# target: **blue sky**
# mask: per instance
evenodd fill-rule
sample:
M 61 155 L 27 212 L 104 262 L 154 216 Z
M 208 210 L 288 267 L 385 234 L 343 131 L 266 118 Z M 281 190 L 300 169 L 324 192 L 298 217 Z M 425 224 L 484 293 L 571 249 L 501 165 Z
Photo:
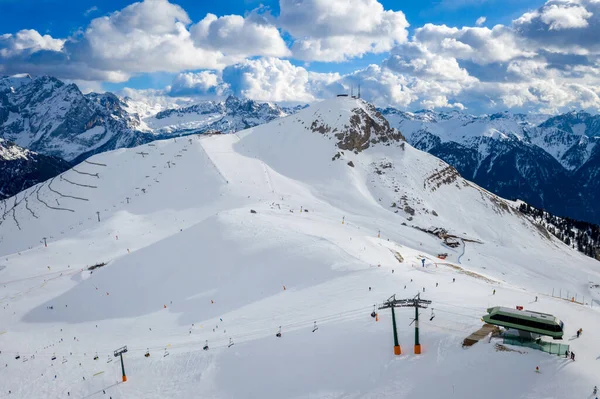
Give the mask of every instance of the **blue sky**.
M 66 36 L 85 26 L 93 18 L 119 10 L 132 3 L 132 1 L 118 0 L 0 0 L 0 25 L 5 33 L 14 32 L 23 29 L 35 29 L 42 33 L 49 33 L 55 36 Z M 479 16 L 486 15 L 490 24 L 507 23 L 527 10 L 541 6 L 544 1 L 534 0 L 422 0 L 417 1 L 395 0 L 383 0 L 379 2 L 387 9 L 402 10 L 413 27 L 427 23 L 444 24 L 455 26 L 472 25 Z M 217 15 L 242 14 L 261 4 L 268 6 L 277 12 L 278 8 L 278 0 L 234 0 L 208 1 L 182 0 L 175 2 L 183 7 L 194 21 L 201 19 L 209 12 Z M 98 9 L 86 15 L 86 11 L 93 8 Z
M 147 0 L 143 3 L 121 0 L 0 0 L 0 44 L 0 73 L 51 74 L 89 89 L 118 91 L 152 89 L 168 96 L 197 94 L 202 96 L 234 94 L 274 101 L 308 101 L 320 99 L 363 80 L 366 94 L 372 101 L 401 108 L 454 108 L 480 111 L 496 109 L 555 112 L 576 108 L 594 109 L 599 93 L 591 66 L 597 64 L 597 46 L 584 40 L 597 34 L 599 5 L 592 0 L 269 0 L 178 1 Z M 208 12 L 217 16 L 207 19 Z

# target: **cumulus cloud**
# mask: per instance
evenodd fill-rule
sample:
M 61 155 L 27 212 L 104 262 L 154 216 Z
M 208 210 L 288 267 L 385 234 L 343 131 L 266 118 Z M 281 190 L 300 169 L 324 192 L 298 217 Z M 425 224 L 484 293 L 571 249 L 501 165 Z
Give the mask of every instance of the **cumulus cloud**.
M 565 7 L 557 4 L 553 4 L 544 8 L 540 17 L 541 21 L 547 25 L 550 30 L 558 30 L 576 28 L 583 28 L 589 26 L 587 19 L 591 17 L 592 13 L 580 6 Z
M 280 13 L 276 23 L 295 38 L 292 48 L 293 56 L 298 59 L 309 61 L 341 61 L 354 57 L 361 56 L 368 52 L 377 53 L 389 51 L 395 44 L 406 42 L 408 35 L 407 29 L 409 25 L 404 14 L 400 11 L 385 10 L 381 3 L 376 0 L 280 0 Z
M 550 0 L 537 10 L 524 14 L 512 22 L 517 33 L 529 41 L 529 45 L 534 48 L 542 48 L 554 52 L 584 54 L 600 54 L 600 41 L 596 40 L 600 32 L 600 2 L 596 0 Z
M 52 38 L 50 35 L 40 35 L 36 30 L 22 30 L 14 34 L 4 34 L 0 35 L 0 56 L 6 58 L 26 53 L 31 54 L 42 50 L 59 51 L 63 48 L 65 40 Z
M 224 66 L 224 57 L 222 53 L 202 48 L 196 47 L 186 26 L 191 22 L 186 12 L 179 6 L 170 3 L 166 0 L 149 0 L 139 3 L 134 3 L 111 15 L 94 19 L 81 35 L 66 44 L 67 51 L 75 61 L 87 62 L 106 70 L 119 70 L 127 73 L 144 72 L 169 71 L 177 72 L 183 69 L 220 68 Z
M 171 86 L 169 86 L 167 91 L 170 96 L 192 96 L 213 94 L 216 95 L 223 95 L 228 89 L 228 85 L 223 83 L 218 75 L 211 71 L 203 71 L 196 73 L 188 72 L 179 74 L 174 78 Z
M 69 79 L 103 80 L 116 82 L 127 80 L 132 74 L 164 71 L 177 72 L 184 70 L 211 69 L 221 70 L 227 65 L 241 61 L 246 57 L 263 55 L 276 56 L 287 56 L 289 51 L 278 30 L 257 13 L 252 13 L 246 18 L 234 15 L 218 18 L 210 13 L 195 26 L 183 8 L 166 0 L 144 0 L 130 5 L 109 15 L 93 19 L 85 29 L 66 39 L 56 39 L 47 35 L 43 36 L 33 30 L 21 31 L 14 35 L 6 34 L 0 36 L 0 71 L 16 70 L 33 73 L 40 71 Z
M 432 53 L 422 44 L 413 42 L 396 48 L 386 63 L 387 67 L 394 71 L 418 77 L 421 77 L 443 81 L 451 81 L 460 82 L 466 84 L 472 83 L 477 80 L 470 76 L 466 69 L 461 68 L 459 64 L 455 58 Z
M 202 20 L 191 28 L 192 36 L 197 46 L 239 56 L 260 55 L 266 56 L 283 57 L 290 55 L 290 51 L 281 36 L 277 28 L 269 23 L 266 19 L 255 12 L 246 18 L 236 15 L 231 15 L 220 17 L 210 13 Z
M 469 60 L 483 65 L 495 62 L 507 61 L 518 56 L 529 56 L 535 53 L 524 50 L 519 38 L 511 28 L 501 25 L 496 25 L 491 29 L 484 27 L 469 27 L 457 28 L 444 25 L 425 24 L 424 26 L 415 30 L 415 41 L 420 43 L 427 47 L 429 51 L 455 58 Z
M 316 99 L 308 90 L 309 73 L 305 68 L 294 66 L 289 61 L 270 57 L 253 60 L 247 60 L 239 64 L 227 67 L 223 71 L 223 79 L 230 87 L 234 94 L 258 100 L 285 101 L 312 101 Z

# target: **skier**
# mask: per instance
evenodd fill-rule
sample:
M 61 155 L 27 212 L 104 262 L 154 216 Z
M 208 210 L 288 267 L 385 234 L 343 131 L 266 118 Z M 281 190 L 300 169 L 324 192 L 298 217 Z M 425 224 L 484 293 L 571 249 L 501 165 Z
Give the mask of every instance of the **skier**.
M 496 292 L 496 291 L 494 288 L 493 293 L 494 296 Z
M 453 278 L 453 284 L 455 282 L 455 278 Z
M 371 291 L 371 287 L 369 287 L 369 291 Z
M 535 300 L 536 303 L 538 301 L 538 297 L 536 295 Z
M 578 329 L 576 333 L 577 338 L 581 337 L 580 336 L 580 332 Z
M 436 287 L 438 287 L 438 283 L 436 281 Z
M 569 357 L 569 353 L 568 348 L 565 352 L 565 358 L 568 358 Z
M 593 393 L 595 396 L 597 394 L 598 390 L 597 386 L 594 386 Z
M 422 267 L 426 266 L 425 265 L 425 258 L 423 258 L 421 259 L 422 263 Z
M 571 360 L 573 360 L 574 362 L 575 358 L 575 354 L 572 350 L 571 353 Z

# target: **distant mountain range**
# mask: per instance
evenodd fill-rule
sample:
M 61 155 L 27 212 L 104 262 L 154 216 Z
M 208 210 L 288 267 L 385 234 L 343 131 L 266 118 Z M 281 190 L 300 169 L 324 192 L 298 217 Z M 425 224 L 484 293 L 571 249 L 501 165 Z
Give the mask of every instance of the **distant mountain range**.
M 475 116 L 456 111 L 447 113 L 430 111 L 405 112 L 392 108 L 379 109 L 391 126 L 404 133 L 409 143 L 444 160 L 456 168 L 462 176 L 505 198 L 520 199 L 538 208 L 545 209 L 553 214 L 600 224 L 600 208 L 593 200 L 600 195 L 600 146 L 600 117 L 583 112 L 573 112 L 556 116 L 501 113 L 490 115 Z M 121 98 L 111 93 L 84 95 L 75 84 L 67 84 L 49 76 L 33 77 L 25 76 L 0 78 L 0 137 L 11 143 L 12 151 L 27 151 L 28 167 L 22 167 L 23 159 L 6 174 L 16 179 L 14 183 L 4 186 L 0 199 L 38 182 L 35 177 L 44 178 L 62 170 L 67 163 L 75 164 L 94 154 L 118 148 L 131 147 L 158 139 L 210 131 L 233 132 L 260 125 L 295 113 L 304 107 L 283 107 L 273 103 L 262 103 L 230 96 L 225 101 L 204 101 L 178 108 L 162 109 L 126 97 Z M 21 174 L 28 176 L 20 180 L 15 177 Z
M 520 199 L 538 208 L 546 209 L 553 214 L 600 224 L 600 207 L 594 202 L 600 193 L 600 182 L 597 178 L 600 170 L 600 117 L 583 112 L 573 112 L 552 117 L 541 115 L 528 115 L 504 113 L 490 115 L 474 116 L 459 112 L 443 113 L 424 111 L 411 113 L 389 108 L 380 110 L 391 124 L 403 132 L 410 144 L 444 160 L 456 168 L 462 176 L 505 198 Z
M 154 132 L 160 134 L 175 134 L 198 133 L 209 131 L 234 132 L 263 124 L 275 119 L 293 114 L 306 106 L 300 106 L 292 108 L 282 107 L 273 103 L 260 103 L 255 101 L 229 96 L 224 102 L 208 101 L 181 108 L 164 110 L 150 117 L 144 119 L 145 125 Z
M 10 144 L 11 152 L 20 152 L 24 156 L 10 162 L 1 160 L 5 179 L 13 182 L 3 184 L 0 199 L 14 195 L 21 190 L 55 175 L 68 168 L 68 164 L 76 164 L 94 154 L 120 148 L 132 147 L 158 139 L 208 131 L 232 132 L 259 125 L 295 112 L 303 107 L 286 108 L 270 103 L 262 103 L 230 97 L 220 102 L 208 101 L 182 108 L 165 110 L 149 116 L 131 112 L 141 107 L 129 98 L 121 98 L 111 93 L 92 93 L 84 95 L 75 84 L 68 84 L 49 76 L 33 77 L 27 75 L 0 78 L 0 137 Z M 29 161 L 25 169 L 24 164 L 25 158 Z

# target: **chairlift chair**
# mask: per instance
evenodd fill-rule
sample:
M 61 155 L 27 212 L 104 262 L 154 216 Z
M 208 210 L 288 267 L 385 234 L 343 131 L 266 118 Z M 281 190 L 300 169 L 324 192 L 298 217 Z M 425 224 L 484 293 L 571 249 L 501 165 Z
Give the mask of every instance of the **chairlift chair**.
M 15 357 L 16 360 L 20 359 L 20 355 L 18 353 Z
M 282 335 L 281 330 L 281 326 L 279 326 L 279 329 L 277 333 L 276 332 L 276 337 L 280 338 Z
M 203 350 L 207 351 L 209 348 L 207 339 L 205 345 L 203 348 Z
M 316 321 L 314 321 L 314 326 L 312 332 L 314 332 L 318 330 L 318 327 Z
M 56 356 L 54 354 L 51 358 L 52 361 L 56 360 Z
M 165 353 L 164 351 L 163 357 L 165 357 L 169 355 L 169 353 L 165 347 Z
M 144 356 L 146 357 L 150 357 L 149 348 L 147 348 L 147 351 Z
M 234 345 L 232 338 L 230 336 L 230 338 L 229 342 L 228 347 L 230 347 Z

